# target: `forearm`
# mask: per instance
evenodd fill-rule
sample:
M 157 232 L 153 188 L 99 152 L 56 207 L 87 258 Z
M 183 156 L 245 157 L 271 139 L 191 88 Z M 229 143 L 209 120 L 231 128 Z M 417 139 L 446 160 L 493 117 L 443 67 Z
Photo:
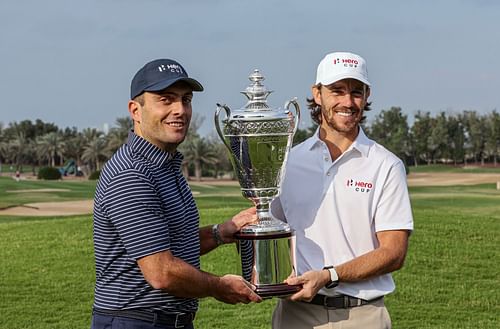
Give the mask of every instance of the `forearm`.
M 147 258 L 139 260 L 138 262 L 146 280 L 153 288 L 164 290 L 173 295 L 180 297 L 184 297 L 199 298 L 213 295 L 213 291 L 217 286 L 220 278 L 211 274 L 202 271 L 167 252 L 163 252 Z M 169 266 L 162 266 L 167 263 Z
M 138 264 L 146 280 L 153 288 L 163 290 L 178 297 L 193 298 L 200 298 L 210 296 L 226 303 L 234 304 L 237 303 L 260 302 L 261 298 L 253 292 L 254 287 L 244 280 L 242 277 L 228 274 L 220 277 L 202 271 L 192 266 L 181 259 L 173 256 L 169 251 L 164 251 L 139 259 Z
M 202 226 L 199 230 L 200 246 L 200 254 L 202 255 L 207 253 L 214 249 L 219 245 L 216 241 L 215 237 L 212 231 L 212 225 L 203 227 Z
M 341 282 L 354 282 L 361 281 L 398 270 L 402 266 L 404 258 L 403 259 L 396 253 L 386 248 L 378 248 L 374 250 L 358 257 L 352 260 L 337 266 L 335 268 Z
M 220 278 L 211 274 L 197 269 L 180 260 L 178 261 L 185 264 L 179 266 L 176 270 L 169 272 L 171 282 L 165 290 L 174 295 L 180 297 L 184 297 L 201 298 L 210 296 L 214 296 L 217 289 Z
M 377 276 L 395 271 L 402 267 L 406 254 L 408 246 L 408 238 L 409 232 L 402 230 L 396 231 L 385 231 L 377 233 L 377 237 L 379 241 L 379 247 L 367 253 L 353 259 L 345 263 L 335 266 L 340 281 L 349 282 L 355 282 L 365 280 Z

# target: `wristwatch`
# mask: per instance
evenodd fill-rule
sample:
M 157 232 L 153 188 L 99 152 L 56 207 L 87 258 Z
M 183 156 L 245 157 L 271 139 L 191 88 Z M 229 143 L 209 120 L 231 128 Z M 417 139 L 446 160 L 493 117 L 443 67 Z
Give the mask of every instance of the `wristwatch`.
M 334 267 L 335 266 L 326 266 L 322 269 L 324 270 L 328 270 L 330 274 L 330 280 L 326 283 L 325 288 L 330 289 L 335 287 L 338 286 L 339 282 L 338 274 L 337 273 Z
M 212 226 L 212 232 L 213 238 L 216 243 L 217 246 L 224 244 L 224 243 L 220 235 L 219 226 L 219 224 L 216 224 Z

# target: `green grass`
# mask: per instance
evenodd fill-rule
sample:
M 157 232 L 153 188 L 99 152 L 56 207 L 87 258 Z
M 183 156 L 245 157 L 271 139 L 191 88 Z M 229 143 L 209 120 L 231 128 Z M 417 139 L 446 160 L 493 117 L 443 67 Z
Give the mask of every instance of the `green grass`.
M 385 299 L 395 328 L 499 328 L 500 298 L 499 288 L 500 276 L 499 253 L 500 237 L 500 194 L 492 184 L 472 186 L 440 187 L 415 187 L 410 189 L 415 220 L 415 231 L 410 240 L 410 248 L 404 268 L 394 274 L 397 291 Z M 0 329 L 89 328 L 94 279 L 94 266 L 91 216 L 74 216 L 57 218 L 0 217 L 0 306 Z M 276 299 L 267 300 L 259 304 L 231 306 L 220 303 L 211 298 L 202 299 L 196 321 L 196 328 L 270 328 L 270 319 Z M 241 196 L 238 187 L 206 187 L 193 185 L 202 220 L 202 225 L 223 221 L 250 204 Z M 239 258 L 233 245 L 226 245 L 202 257 L 202 269 L 219 274 L 239 272 Z M 73 196 L 84 195 L 94 189 L 84 183 L 80 190 L 72 190 Z M 4 180 L 1 180 L 0 202 L 5 202 Z M 27 196 L 23 193 L 18 201 L 24 203 Z M 31 188 L 41 188 L 36 183 Z
M 410 240 L 410 246 L 405 267 L 394 275 L 398 290 L 387 298 L 387 304 L 390 310 L 395 328 L 497 328 L 500 324 L 500 292 L 497 287 L 500 280 L 499 250 L 500 214 L 500 192 L 491 184 L 469 187 L 424 187 L 410 188 L 415 221 L 415 231 Z
M 91 217 L 87 216 L 58 219 L 48 218 L 26 221 L 22 218 L 17 221 L 1 222 L 0 227 L 0 258 L 2 262 L 0 269 L 0 307 L 1 313 L 0 328 L 10 329 L 27 328 L 89 328 L 89 311 L 93 294 L 94 270 L 93 262 Z
M 500 173 L 500 166 L 494 167 L 482 167 L 478 165 L 470 164 L 466 166 L 457 166 L 449 165 L 438 164 L 434 165 L 420 165 L 416 167 L 414 166 L 410 167 L 410 173 L 430 173 L 443 172 L 452 173 Z
M 3 173 L 9 173 L 14 174 L 16 171 L 16 166 L 12 165 L 2 164 L 0 166 L 0 172 Z M 23 165 L 22 168 L 22 173 L 27 174 L 31 174 L 33 171 L 33 166 L 31 165 Z

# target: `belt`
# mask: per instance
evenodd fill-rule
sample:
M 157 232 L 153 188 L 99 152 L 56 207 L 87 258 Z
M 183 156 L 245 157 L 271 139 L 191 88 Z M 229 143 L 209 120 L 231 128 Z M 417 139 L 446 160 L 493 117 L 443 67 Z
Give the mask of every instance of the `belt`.
M 167 313 L 150 311 L 137 309 L 125 310 L 112 310 L 98 309 L 94 308 L 93 312 L 98 315 L 111 316 L 122 317 L 149 322 L 155 325 L 164 325 L 173 326 L 176 328 L 182 328 L 188 325 L 193 321 L 195 317 L 195 313 Z
M 334 297 L 317 294 L 313 298 L 309 303 L 317 305 L 323 306 L 328 309 L 345 309 L 365 305 L 373 302 L 384 297 L 382 296 L 369 301 L 362 299 L 346 295 L 332 296 Z

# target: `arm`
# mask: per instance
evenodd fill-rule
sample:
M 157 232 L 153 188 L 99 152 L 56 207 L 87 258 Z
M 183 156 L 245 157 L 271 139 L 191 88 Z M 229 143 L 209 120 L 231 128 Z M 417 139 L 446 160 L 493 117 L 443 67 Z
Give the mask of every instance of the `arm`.
M 164 251 L 138 259 L 138 264 L 146 280 L 153 288 L 164 290 L 171 294 L 179 297 L 196 298 L 211 296 L 220 301 L 231 304 L 239 303 L 260 302 L 261 298 L 252 290 L 255 288 L 241 277 L 234 275 L 227 275 L 220 277 L 201 271 L 180 259 L 174 256 L 168 251 Z
M 339 277 L 339 281 L 350 282 L 355 282 L 364 280 L 400 269 L 403 265 L 407 250 L 409 231 L 403 230 L 392 230 L 390 231 L 382 231 L 377 233 L 377 238 L 379 242 L 379 247 L 369 252 L 337 266 L 335 268 Z M 293 300 L 303 300 L 310 301 L 313 297 L 330 279 L 329 271 L 324 270 L 317 271 L 308 271 L 301 276 L 287 279 L 286 282 L 292 285 L 303 284 L 302 290 L 290 297 Z
M 234 304 L 239 302 L 246 303 L 253 301 L 261 301 L 260 297 L 253 292 L 252 286 L 241 277 L 232 275 L 227 275 L 220 277 L 201 271 L 181 259 L 174 256 L 170 251 L 170 233 L 162 214 L 161 202 L 150 177 L 134 169 L 119 172 L 108 185 L 106 193 L 107 203 L 106 211 L 110 221 L 115 226 L 129 258 L 135 259 L 146 281 L 155 289 L 162 289 L 178 297 L 201 297 L 212 296 L 221 301 Z M 193 243 L 197 243 L 197 239 L 193 239 Z
M 252 207 L 238 213 L 231 219 L 223 223 L 218 225 L 219 233 L 221 239 L 224 244 L 230 243 L 234 242 L 234 234 L 240 230 L 244 225 L 257 221 L 256 208 Z M 212 225 L 200 228 L 199 232 L 200 240 L 200 253 L 203 254 L 207 253 L 217 247 L 218 245 L 216 242 L 214 235 L 212 231 Z
M 408 240 L 409 232 L 405 230 L 394 230 L 390 231 L 377 232 L 377 238 L 379 242 L 379 247 L 374 250 L 343 264 L 335 267 L 340 279 L 345 282 L 355 282 L 360 281 L 398 270 L 403 266 L 407 251 L 408 245 Z

